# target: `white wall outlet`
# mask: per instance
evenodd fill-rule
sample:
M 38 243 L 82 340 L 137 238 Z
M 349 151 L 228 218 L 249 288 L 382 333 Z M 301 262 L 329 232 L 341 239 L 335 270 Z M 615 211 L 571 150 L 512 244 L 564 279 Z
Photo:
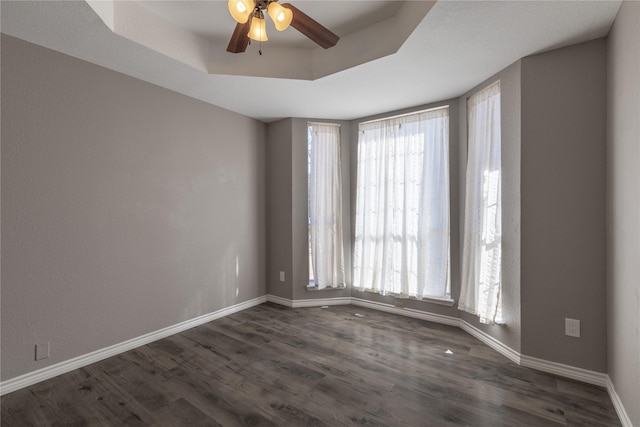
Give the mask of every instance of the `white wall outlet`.
M 565 318 L 565 335 L 579 338 L 580 336 L 580 320 Z
M 283 282 L 285 281 L 285 273 L 284 271 L 280 271 L 280 281 Z
M 45 342 L 47 343 L 40 344 L 36 344 L 35 349 L 35 359 L 36 361 L 48 358 L 50 354 L 50 342 Z

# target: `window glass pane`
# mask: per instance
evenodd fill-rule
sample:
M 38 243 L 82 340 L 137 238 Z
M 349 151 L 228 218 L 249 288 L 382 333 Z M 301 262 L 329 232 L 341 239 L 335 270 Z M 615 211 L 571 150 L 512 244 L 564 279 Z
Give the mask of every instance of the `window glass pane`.
M 449 211 L 449 175 L 448 107 L 360 124 L 359 130 L 354 259 L 354 288 L 407 297 L 448 297 L 450 288 L 449 243 L 450 238 Z
M 469 98 L 467 105 L 468 139 L 468 154 L 466 174 L 465 213 L 461 293 L 459 304 L 460 309 L 479 316 L 481 322 L 489 324 L 502 321 L 501 244 L 502 231 L 501 204 L 501 127 L 500 82 L 498 81 Z
M 308 127 L 308 200 L 309 260 L 310 283 L 321 289 L 329 287 L 345 287 L 342 222 L 342 189 L 340 143 L 340 126 L 332 124 L 310 123 Z

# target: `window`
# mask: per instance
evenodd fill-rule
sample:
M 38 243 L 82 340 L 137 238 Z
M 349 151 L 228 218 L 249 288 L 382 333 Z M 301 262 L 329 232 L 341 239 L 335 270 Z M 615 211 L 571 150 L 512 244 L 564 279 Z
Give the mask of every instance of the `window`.
M 491 324 L 501 322 L 501 304 L 502 294 L 501 271 L 501 241 L 502 237 L 501 216 L 501 129 L 500 83 L 498 81 L 469 98 L 467 102 L 468 118 L 468 153 L 466 178 L 465 212 L 461 295 L 459 302 L 459 309 L 477 315 L 482 323 Z
M 450 254 L 449 183 L 449 108 L 444 107 L 436 109 L 360 124 L 359 128 L 354 259 L 354 288 L 403 297 L 430 298 L 447 298 L 450 293 Z
M 340 140 L 340 125 L 316 123 L 308 123 L 308 201 L 309 259 L 310 285 L 320 289 L 331 287 L 345 287 L 342 222 L 342 190 Z

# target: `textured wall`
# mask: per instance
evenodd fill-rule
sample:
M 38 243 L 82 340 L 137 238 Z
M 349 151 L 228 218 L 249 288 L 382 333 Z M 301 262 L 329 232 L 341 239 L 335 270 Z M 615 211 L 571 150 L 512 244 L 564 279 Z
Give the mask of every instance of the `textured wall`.
M 3 35 L 2 40 L 2 278 L 1 303 L 3 380 L 148 333 L 265 294 L 264 125 L 256 121 L 97 66 Z M 34 363 L 34 344 L 51 341 L 51 358 Z
M 604 38 L 522 59 L 522 147 L 521 184 L 522 242 L 521 287 L 522 309 L 522 354 L 599 372 L 606 372 L 605 199 L 605 166 L 606 54 Z M 581 323 L 581 338 L 564 336 L 564 318 L 580 319 Z
M 640 197 L 640 3 L 626 0 L 622 5 L 608 40 L 608 49 L 607 174 L 607 274 L 608 290 L 607 294 L 608 372 L 634 426 L 640 426 Z

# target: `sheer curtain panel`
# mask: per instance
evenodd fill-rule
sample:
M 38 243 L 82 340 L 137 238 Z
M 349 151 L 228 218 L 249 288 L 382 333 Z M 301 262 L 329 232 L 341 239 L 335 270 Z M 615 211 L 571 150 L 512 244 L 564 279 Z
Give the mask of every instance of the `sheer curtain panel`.
M 405 297 L 426 298 L 446 298 L 449 294 L 449 233 L 449 107 L 437 109 L 360 124 L 359 128 L 354 259 L 354 288 Z
M 311 260 L 315 284 L 320 290 L 329 287 L 345 287 L 342 221 L 342 188 L 340 142 L 340 125 L 309 123 L 309 227 Z
M 469 98 L 467 103 L 468 115 L 468 155 L 466 173 L 465 213 L 461 293 L 458 308 L 478 316 L 481 323 L 492 324 L 501 322 L 501 302 L 502 294 L 501 271 L 501 239 L 502 235 L 501 218 L 501 131 L 500 82 L 498 81 Z

